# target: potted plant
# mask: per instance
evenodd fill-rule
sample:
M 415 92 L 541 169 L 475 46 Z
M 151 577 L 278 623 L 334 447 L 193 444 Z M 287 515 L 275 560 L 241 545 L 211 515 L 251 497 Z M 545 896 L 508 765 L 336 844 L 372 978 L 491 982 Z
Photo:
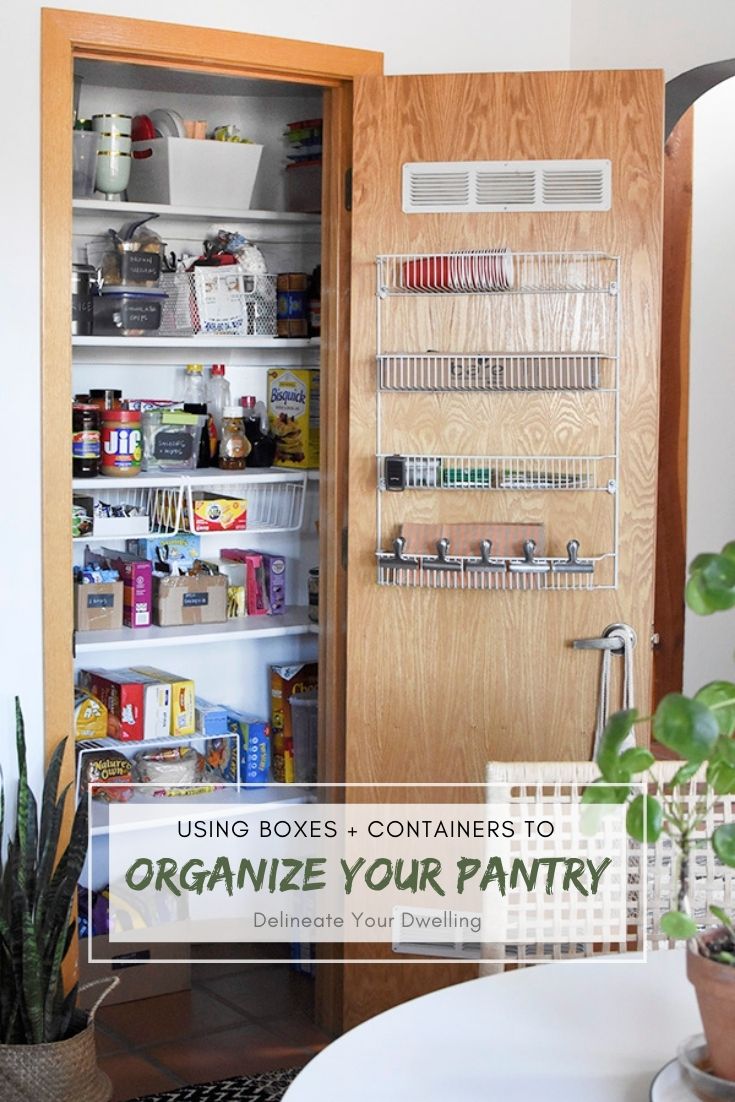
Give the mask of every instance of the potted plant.
M 735 1080 L 735 929 L 723 910 L 716 904 L 709 907 L 721 925 L 701 933 L 688 910 L 688 871 L 690 854 L 696 846 L 710 846 L 722 864 L 735 868 L 735 822 L 722 823 L 709 837 L 702 837 L 702 823 L 710 807 L 721 797 L 735 793 L 735 683 L 713 680 L 691 697 L 671 692 L 660 701 L 653 717 L 641 717 L 635 709 L 614 713 L 607 724 L 596 760 L 606 787 L 589 786 L 582 797 L 586 803 L 627 803 L 626 826 L 631 838 L 653 844 L 666 834 L 678 850 L 678 889 L 676 907 L 661 918 L 661 929 L 671 939 L 687 939 L 687 975 L 695 986 L 713 1073 L 721 1079 Z M 685 600 L 694 612 L 705 615 L 735 607 L 735 542 L 730 542 L 717 554 L 701 554 L 691 562 Z M 625 746 L 635 725 L 651 719 L 653 739 L 684 760 L 668 785 L 660 786 L 650 770 L 655 758 L 647 748 Z M 682 790 L 700 770 L 698 796 L 693 805 L 682 799 Z M 631 782 L 648 781 L 643 792 Z
M 3 1102 L 106 1102 L 111 1096 L 110 1080 L 97 1068 L 94 1035 L 93 1012 L 86 1014 L 77 1008 L 77 984 L 65 991 L 62 968 L 75 936 L 74 900 L 87 849 L 87 803 L 82 799 L 75 813 L 67 845 L 58 853 L 69 785 L 59 795 L 59 783 L 65 740 L 53 752 L 44 782 L 40 811 L 28 783 L 24 727 L 20 704 L 16 697 L 16 739 L 19 777 L 14 822 L 5 824 L 5 785 L 0 783 L 0 840 L 7 825 L 8 841 L 4 855 L 0 848 L 0 1077 Z

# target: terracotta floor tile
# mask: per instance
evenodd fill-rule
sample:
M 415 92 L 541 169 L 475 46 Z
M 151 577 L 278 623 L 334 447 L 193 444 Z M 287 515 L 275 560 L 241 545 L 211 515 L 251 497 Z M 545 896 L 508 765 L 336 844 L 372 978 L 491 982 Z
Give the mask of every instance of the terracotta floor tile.
M 295 1010 L 308 1013 L 313 1004 L 313 978 L 293 972 L 287 965 L 277 966 L 264 965 L 249 971 L 205 981 L 207 989 L 241 1009 L 257 1020 L 275 1016 Z
M 127 1051 L 128 1045 L 124 1038 L 105 1028 L 100 1021 L 100 1013 L 98 1012 L 95 1024 L 95 1040 L 97 1053 L 100 1058 L 121 1051 Z
M 121 1036 L 134 1048 L 145 1047 L 170 1041 L 176 1041 L 233 1026 L 242 1018 L 241 1014 L 200 988 L 195 988 L 190 991 L 182 991 L 101 1009 L 98 1016 L 102 1025 L 108 1027 Z
M 294 1046 L 323 1047 L 330 1043 L 333 1038 L 320 1029 L 308 1015 L 297 1011 L 264 1019 L 259 1022 L 263 1028 L 279 1036 L 290 1045 Z
M 232 1076 L 252 1074 L 259 1071 L 302 1065 L 314 1054 L 309 1049 L 291 1047 L 279 1038 L 256 1025 L 246 1026 L 180 1042 L 159 1045 L 144 1051 L 186 1083 L 204 1082 Z
M 113 1091 L 112 1102 L 126 1102 L 141 1095 L 169 1090 L 181 1084 L 181 1080 L 156 1068 L 143 1057 L 137 1054 L 120 1053 L 99 1059 L 99 1064 L 113 1082 Z

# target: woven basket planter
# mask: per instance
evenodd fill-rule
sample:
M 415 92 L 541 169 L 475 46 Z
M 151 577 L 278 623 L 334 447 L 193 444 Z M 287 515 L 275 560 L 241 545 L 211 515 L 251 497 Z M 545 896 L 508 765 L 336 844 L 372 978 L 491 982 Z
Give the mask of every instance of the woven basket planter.
M 107 1075 L 98 1068 L 95 1042 L 94 1021 L 86 1015 L 80 1015 L 81 1030 L 69 1038 L 59 1042 L 31 1045 L 0 1045 L 0 1079 L 3 1102 L 95 1102 L 108 1102 L 112 1095 L 111 1083 Z

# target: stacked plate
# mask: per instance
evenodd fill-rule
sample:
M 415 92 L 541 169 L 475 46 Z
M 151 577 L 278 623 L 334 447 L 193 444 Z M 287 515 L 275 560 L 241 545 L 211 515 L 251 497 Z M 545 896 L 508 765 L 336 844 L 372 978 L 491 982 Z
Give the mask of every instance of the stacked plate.
M 488 250 L 467 250 L 432 256 L 422 256 L 404 260 L 402 267 L 400 289 L 416 291 L 470 293 L 508 291 L 514 286 L 514 267 L 512 253 L 506 247 Z
M 179 113 L 173 110 L 165 109 L 156 109 L 149 112 L 149 117 L 155 129 L 157 137 L 170 138 L 183 138 L 186 136 L 183 118 Z

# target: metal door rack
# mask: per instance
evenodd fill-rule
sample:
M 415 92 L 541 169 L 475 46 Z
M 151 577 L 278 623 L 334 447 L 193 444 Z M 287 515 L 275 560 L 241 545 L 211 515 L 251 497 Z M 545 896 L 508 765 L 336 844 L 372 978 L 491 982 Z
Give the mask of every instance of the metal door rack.
M 377 581 L 385 585 L 459 589 L 586 590 L 617 587 L 620 385 L 619 257 L 600 252 L 511 252 L 505 247 L 430 254 L 388 254 L 376 258 L 376 391 Z M 473 418 L 473 404 L 499 393 L 511 402 L 549 393 L 551 425 L 567 395 L 577 418 L 585 416 L 585 403 L 594 402 L 596 432 L 605 445 L 590 454 L 506 454 L 435 454 L 410 450 L 410 433 L 402 433 L 400 405 L 384 403 L 411 402 L 412 417 L 426 426 L 430 419 L 416 409 L 415 395 L 465 395 L 469 438 L 475 425 L 482 425 L 484 438 L 493 424 L 487 405 Z M 414 519 L 441 521 L 443 492 L 509 492 L 513 519 L 523 523 L 543 517 L 549 553 L 538 556 L 531 540 L 511 556 L 493 556 L 490 541 L 481 540 L 476 555 L 452 555 L 449 540 L 439 540 L 435 554 L 408 554 L 400 525 Z M 589 493 L 601 495 L 599 509 L 579 511 L 583 530 L 573 540 L 555 529 L 553 494 Z M 477 496 L 468 498 L 467 520 L 498 523 L 491 506 Z M 442 494 L 419 512 L 413 491 Z M 500 348 L 489 348 L 487 338 L 500 335 Z M 556 510 L 569 525 L 569 508 Z M 569 420 L 565 419 L 564 445 L 569 443 Z

